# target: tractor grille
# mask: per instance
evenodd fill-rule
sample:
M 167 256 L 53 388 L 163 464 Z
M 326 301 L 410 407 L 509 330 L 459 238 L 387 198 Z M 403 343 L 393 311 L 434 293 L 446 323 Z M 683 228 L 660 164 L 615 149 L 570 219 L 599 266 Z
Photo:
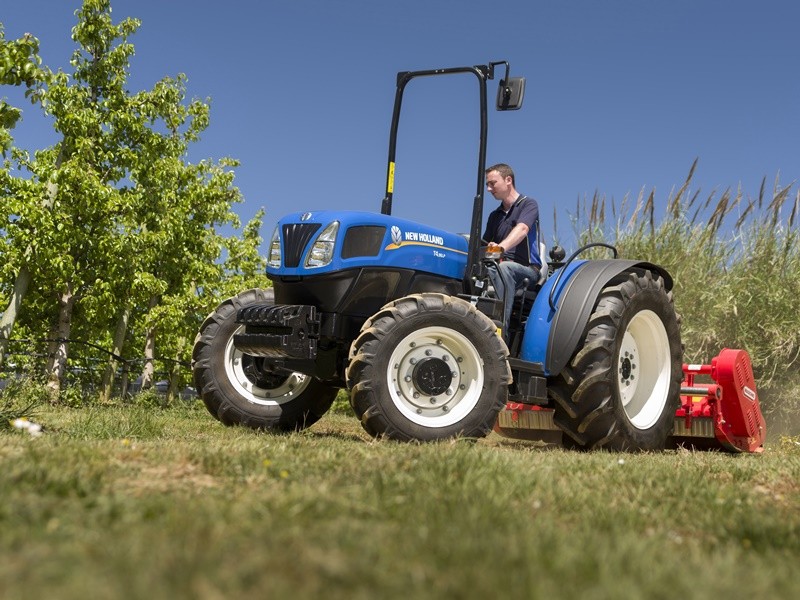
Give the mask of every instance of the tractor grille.
M 283 245 L 284 255 L 283 259 L 285 267 L 293 268 L 298 266 L 304 250 L 308 242 L 321 226 L 319 223 L 296 223 L 283 225 Z

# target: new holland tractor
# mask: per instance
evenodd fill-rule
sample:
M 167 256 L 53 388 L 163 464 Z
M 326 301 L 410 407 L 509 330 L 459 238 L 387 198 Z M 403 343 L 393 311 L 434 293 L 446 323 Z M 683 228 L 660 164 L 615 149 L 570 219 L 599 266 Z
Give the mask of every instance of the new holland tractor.
M 225 424 L 283 431 L 299 430 L 313 425 L 330 407 L 340 389 L 349 388 L 352 408 L 369 435 L 403 441 L 485 437 L 492 430 L 509 437 L 561 443 L 574 449 L 657 450 L 679 443 L 753 453 L 762 447 L 766 432 L 748 355 L 742 350 L 726 350 L 709 365 L 683 365 L 679 318 L 673 304 L 671 276 L 664 268 L 643 260 L 619 258 L 611 246 L 608 260 L 586 260 L 586 246 L 569 255 L 554 246 L 542 277 L 517 296 L 509 323 L 503 323 L 502 301 L 489 286 L 488 270 L 494 268 L 481 239 L 488 124 L 487 82 L 504 66 L 496 98 L 497 110 L 517 110 L 523 102 L 525 79 L 510 77 L 507 61 L 484 65 L 398 73 L 390 135 L 386 191 L 380 214 L 331 210 L 297 212 L 281 218 L 269 243 L 267 272 L 272 288 L 247 290 L 223 302 L 202 324 L 193 349 L 194 384 L 211 414 Z M 469 234 L 459 234 L 392 216 L 396 144 L 403 94 L 408 83 L 417 78 L 471 74 L 477 78 L 480 97 L 480 132 L 476 187 Z

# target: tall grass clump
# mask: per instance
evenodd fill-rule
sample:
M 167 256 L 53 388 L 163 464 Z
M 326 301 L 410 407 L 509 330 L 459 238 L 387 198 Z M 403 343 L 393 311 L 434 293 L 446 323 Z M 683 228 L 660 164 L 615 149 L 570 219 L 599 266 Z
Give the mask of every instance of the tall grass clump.
M 703 199 L 699 190 L 691 192 L 692 179 L 697 165 L 695 160 L 682 187 L 669 195 L 664 206 L 659 210 L 655 192 L 640 192 L 634 205 L 627 195 L 619 205 L 596 193 L 591 200 L 579 200 L 573 221 L 579 245 L 592 242 L 604 242 L 617 246 L 621 257 L 637 258 L 663 265 L 673 276 L 675 305 L 682 319 L 682 338 L 687 362 L 708 361 L 724 347 L 746 349 L 750 354 L 758 382 L 763 390 L 783 391 L 781 402 L 767 403 L 766 411 L 796 413 L 800 403 L 796 392 L 800 386 L 800 242 L 796 223 L 800 206 L 800 190 L 794 192 L 792 184 L 783 187 L 777 177 L 770 193 L 764 178 L 757 197 L 746 196 L 740 184 L 735 191 L 727 189 L 720 195 L 716 189 Z
M 6 380 L 2 390 L 0 390 L 0 429 L 12 427 L 12 422 L 17 419 L 26 419 L 32 417 L 40 407 L 48 402 L 49 395 L 45 386 L 28 377 L 13 377 Z

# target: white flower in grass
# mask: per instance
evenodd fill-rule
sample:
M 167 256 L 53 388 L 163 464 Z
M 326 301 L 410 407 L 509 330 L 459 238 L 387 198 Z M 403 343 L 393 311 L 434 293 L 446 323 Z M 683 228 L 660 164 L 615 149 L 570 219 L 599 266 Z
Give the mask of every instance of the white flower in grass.
M 15 428 L 20 430 L 27 431 L 31 436 L 36 437 L 42 435 L 42 427 L 40 424 L 29 421 L 26 417 L 20 417 L 9 422 Z

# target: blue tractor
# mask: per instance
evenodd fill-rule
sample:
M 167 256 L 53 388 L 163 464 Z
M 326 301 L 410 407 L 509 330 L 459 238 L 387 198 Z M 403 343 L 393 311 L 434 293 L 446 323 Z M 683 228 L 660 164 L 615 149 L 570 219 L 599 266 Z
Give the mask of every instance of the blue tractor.
M 297 430 L 311 426 L 328 410 L 340 389 L 349 388 L 352 408 L 369 435 L 399 440 L 430 440 L 483 437 L 494 429 L 509 436 L 519 431 L 519 415 L 528 420 L 526 438 L 534 430 L 543 439 L 558 437 L 566 446 L 578 449 L 654 450 L 664 448 L 672 434 L 683 378 L 679 321 L 673 305 L 671 276 L 662 267 L 645 261 L 616 258 L 586 261 L 583 247 L 566 259 L 563 249 L 553 248 L 544 276 L 516 298 L 510 322 L 503 323 L 502 300 L 494 295 L 486 275 L 493 264 L 484 256 L 481 235 L 488 122 L 487 84 L 504 65 L 496 100 L 498 111 L 521 107 L 525 80 L 510 77 L 507 61 L 485 65 L 398 73 L 389 147 L 386 193 L 380 214 L 338 211 L 298 212 L 281 218 L 270 241 L 267 272 L 273 288 L 248 290 L 222 303 L 203 323 L 193 349 L 194 384 L 210 412 L 223 423 L 260 429 Z M 392 216 L 396 142 L 403 92 L 414 78 L 472 74 L 480 83 L 480 135 L 477 181 L 469 234 L 458 234 Z

